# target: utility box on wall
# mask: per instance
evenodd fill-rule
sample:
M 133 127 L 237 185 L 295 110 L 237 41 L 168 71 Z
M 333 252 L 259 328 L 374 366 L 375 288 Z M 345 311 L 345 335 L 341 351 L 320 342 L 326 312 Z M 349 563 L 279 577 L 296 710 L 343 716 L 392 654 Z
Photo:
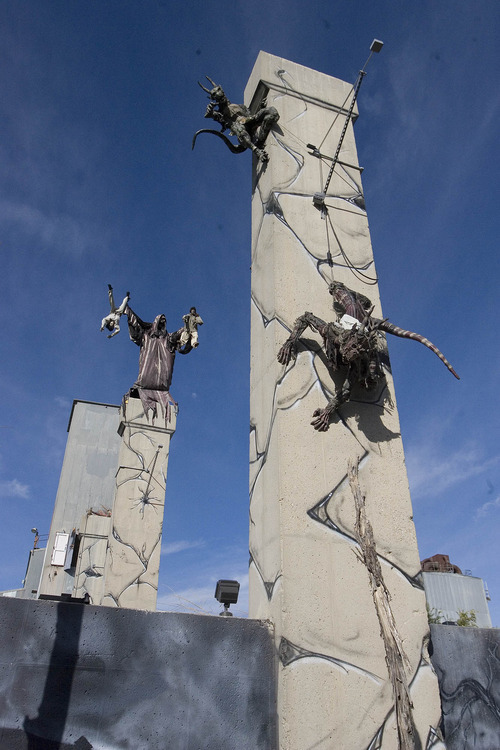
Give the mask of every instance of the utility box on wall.
M 51 558 L 51 565 L 58 567 L 64 567 L 65 565 L 68 549 L 70 534 L 62 532 L 56 532 Z

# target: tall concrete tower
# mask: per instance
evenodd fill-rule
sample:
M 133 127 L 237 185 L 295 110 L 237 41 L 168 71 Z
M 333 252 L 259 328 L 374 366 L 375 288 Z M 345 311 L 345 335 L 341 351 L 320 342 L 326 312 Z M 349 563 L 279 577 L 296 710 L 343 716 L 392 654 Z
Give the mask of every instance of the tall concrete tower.
M 321 338 L 311 331 L 293 363 L 282 366 L 276 359 L 298 316 L 309 310 L 325 321 L 336 321 L 328 288 L 333 279 L 371 299 L 376 317 L 382 317 L 353 131 L 354 116 L 346 121 L 353 90 L 349 84 L 261 51 L 246 88 L 245 104 L 255 104 L 267 95 L 267 105 L 276 107 L 281 117 L 265 143 L 271 160 L 265 165 L 254 157 L 252 223 L 250 503 L 250 616 L 273 622 L 280 663 L 278 697 L 279 745 L 283 750 L 439 747 L 436 730 L 441 716 L 438 685 L 427 654 L 428 629 L 424 591 L 416 579 L 419 560 L 393 384 L 388 365 L 380 387 L 374 391 L 353 390 L 351 400 L 341 406 L 326 432 L 316 431 L 310 423 L 314 411 L 324 408 L 335 387 L 324 356 Z M 322 192 L 332 162 L 321 155 L 333 157 L 343 134 L 343 144 L 324 201 L 313 196 Z

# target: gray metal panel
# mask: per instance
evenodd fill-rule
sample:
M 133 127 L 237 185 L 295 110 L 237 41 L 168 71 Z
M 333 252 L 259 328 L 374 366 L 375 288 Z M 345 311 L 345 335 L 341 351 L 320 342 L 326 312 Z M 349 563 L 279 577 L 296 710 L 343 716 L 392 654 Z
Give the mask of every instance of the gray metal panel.
M 32 599 L 37 599 L 45 554 L 45 548 L 39 548 L 30 550 L 26 574 L 23 588 L 18 595 L 19 598 Z
M 111 509 L 113 501 L 119 448 L 121 440 L 117 433 L 119 421 L 119 407 L 89 402 L 75 401 L 73 405 L 66 448 L 49 536 L 40 593 L 57 595 L 72 588 L 71 576 L 60 569 L 53 568 L 50 563 L 56 532 L 70 532 L 77 527 L 81 519 L 91 507 L 98 509 L 103 507 Z
M 440 612 L 444 621 L 457 621 L 459 610 L 475 610 L 477 619 L 477 626 L 481 628 L 488 628 L 492 626 L 482 579 L 474 577 L 450 573 L 430 572 L 422 572 L 422 577 L 429 607 Z

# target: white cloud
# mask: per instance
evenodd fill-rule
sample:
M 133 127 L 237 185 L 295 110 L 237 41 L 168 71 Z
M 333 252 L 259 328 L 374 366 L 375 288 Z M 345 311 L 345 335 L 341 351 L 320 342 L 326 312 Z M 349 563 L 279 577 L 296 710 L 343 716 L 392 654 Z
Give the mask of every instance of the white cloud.
M 157 604 L 157 609 L 161 610 L 186 612 L 211 615 L 216 614 L 216 608 L 220 606 L 214 598 L 215 585 L 206 585 L 198 587 L 191 587 L 183 589 L 178 592 L 171 589 L 169 593 L 164 594 L 158 597 Z
M 238 603 L 229 607 L 234 616 L 248 617 L 248 559 L 245 545 L 234 544 L 224 545 L 207 540 L 202 553 L 195 554 L 189 561 L 182 556 L 169 558 L 168 564 L 160 575 L 160 582 L 157 609 L 169 611 L 216 615 L 220 613 L 222 606 L 214 597 L 217 581 L 222 578 L 239 581 L 240 585 Z
M 167 585 L 171 592 L 160 595 L 157 602 L 157 609 L 165 611 L 183 612 L 210 615 L 218 615 L 222 609 L 222 605 L 214 597 L 216 583 L 218 579 L 211 576 L 210 582 L 200 586 L 189 587 L 176 591 Z M 248 598 L 248 573 L 236 577 L 240 584 L 240 590 L 238 600 L 238 604 L 230 606 L 230 611 L 236 616 L 245 617 L 249 614 L 246 609 Z
M 163 555 L 167 555 L 174 554 L 181 551 L 188 549 L 197 548 L 202 546 L 206 543 L 202 540 L 193 541 L 185 540 L 179 540 L 179 541 L 168 543 L 162 546 L 161 553 Z
M 72 404 L 70 400 L 64 397 L 56 396 L 54 400 L 58 407 L 62 408 L 63 409 L 68 410 L 70 409 Z
M 34 241 L 38 244 L 78 257 L 94 247 L 99 240 L 79 218 L 67 215 L 59 215 L 51 216 L 47 213 L 30 205 L 8 201 L 1 201 L 0 206 L 3 224 L 15 228 L 16 237 L 25 236 L 28 241 Z
M 486 502 L 477 510 L 476 514 L 476 518 L 483 517 L 487 515 L 490 510 L 496 508 L 500 508 L 500 494 L 495 500 Z
M 69 71 L 59 66 L 56 77 L 47 73 L 47 69 L 40 64 L 39 53 L 22 34 L 12 34 L 9 29 L 2 29 L 2 48 L 5 52 L 6 75 L 0 83 L 0 109 L 5 132 L 0 148 L 0 187 L 2 194 L 12 198 L 0 201 L 2 240 L 17 252 L 35 253 L 40 248 L 77 259 L 87 254 L 101 255 L 107 252 L 112 231 L 104 198 L 106 191 L 106 142 L 102 124 L 68 116 L 67 98 L 63 93 L 69 85 Z M 91 78 L 80 84 L 92 86 Z
M 55 470 L 60 471 L 62 461 L 66 444 L 67 435 L 66 430 L 69 414 L 69 412 L 60 411 L 52 409 L 47 415 L 45 421 L 45 439 L 40 447 L 40 454 L 44 459 L 46 464 L 54 468 Z
M 24 499 L 30 498 L 30 487 L 21 483 L 16 479 L 4 480 L 0 481 L 0 497 L 14 497 Z
M 406 460 L 409 479 L 413 497 L 424 496 L 430 494 L 434 496 L 454 485 L 481 474 L 500 461 L 500 456 L 486 458 L 480 448 L 471 444 L 463 446 L 454 451 L 444 450 L 428 440 L 426 443 L 415 447 L 409 447 L 406 453 Z
M 500 105 L 500 95 L 493 90 L 480 107 L 461 107 L 461 117 L 457 118 L 457 102 L 464 101 L 464 91 L 473 90 L 474 84 L 472 77 L 478 51 L 472 43 L 461 47 L 461 66 L 448 66 L 446 59 L 451 50 L 452 33 L 443 44 L 442 30 L 443 16 L 440 10 L 433 8 L 429 24 L 408 27 L 404 38 L 405 30 L 387 62 L 389 79 L 384 103 L 393 114 L 392 122 L 387 125 L 380 144 L 382 150 L 378 162 L 379 189 L 392 191 L 395 184 L 406 184 L 409 174 L 414 183 L 432 185 L 433 214 L 427 217 L 427 233 L 432 236 L 434 227 L 443 223 L 443 215 L 457 212 L 457 204 L 469 200 L 464 187 L 467 176 L 474 173 L 478 159 L 489 146 L 486 139 L 493 133 L 491 123 L 497 118 Z M 367 86 L 362 95 L 363 107 L 373 112 L 376 105 L 369 99 L 372 95 Z M 422 117 L 423 112 L 439 112 L 439 117 Z M 490 47 L 484 50 L 485 59 L 494 53 Z M 428 170 L 433 162 L 436 168 L 429 177 Z M 465 29 L 467 22 L 463 15 L 460 21 Z M 389 153 L 391 169 L 385 169 Z M 464 140 L 464 132 L 470 132 L 470 137 Z

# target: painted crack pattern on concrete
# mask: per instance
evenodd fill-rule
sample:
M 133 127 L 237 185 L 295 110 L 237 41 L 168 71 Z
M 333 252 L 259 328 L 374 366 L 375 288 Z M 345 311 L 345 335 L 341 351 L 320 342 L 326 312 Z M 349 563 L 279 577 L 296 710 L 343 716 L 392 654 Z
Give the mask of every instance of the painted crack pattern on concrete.
M 355 167 L 338 165 L 324 204 L 324 219 L 313 203 L 313 196 L 322 186 L 331 162 L 307 152 L 307 142 L 314 141 L 326 155 L 335 152 L 335 128 L 324 148 L 313 122 L 319 104 L 303 96 L 291 85 L 292 75 L 278 67 L 274 82 L 267 72 L 268 101 L 278 108 L 281 120 L 269 136 L 270 160 L 267 170 L 257 169 L 254 182 L 252 249 L 252 371 L 250 438 L 250 542 L 251 598 L 250 615 L 271 619 L 276 625 L 277 648 L 283 673 L 293 670 L 295 676 L 279 678 L 296 687 L 302 669 L 311 680 L 311 659 L 322 664 L 325 688 L 329 679 L 328 665 L 348 665 L 348 675 L 375 675 L 379 682 L 375 693 L 360 685 L 371 707 L 370 720 L 358 717 L 358 728 L 342 741 L 349 747 L 381 748 L 397 729 L 392 688 L 365 563 L 360 564 L 361 545 L 354 529 L 355 506 L 348 490 L 347 456 L 363 461 L 366 481 L 375 481 L 376 492 L 367 511 L 372 513 L 376 540 L 374 558 L 384 574 L 387 600 L 394 596 L 399 603 L 392 621 L 400 645 L 404 641 L 408 657 L 405 674 L 413 673 L 411 693 L 421 703 L 437 693 L 437 683 L 428 664 L 419 663 L 419 644 L 427 623 L 420 618 L 413 636 L 410 614 L 424 608 L 422 586 L 415 579 L 418 564 L 402 543 L 393 544 L 390 527 L 382 527 L 387 508 L 375 509 L 378 500 L 385 504 L 383 468 L 386 459 L 390 470 L 393 459 L 403 467 L 402 493 L 407 492 L 396 408 L 393 404 L 390 364 L 386 350 L 381 357 L 386 379 L 375 394 L 363 392 L 341 406 L 326 435 L 306 431 L 313 410 L 331 398 L 341 376 L 328 372 L 320 341 L 314 333 L 300 343 L 297 358 L 284 368 L 274 362 L 279 348 L 290 333 L 296 318 L 311 308 L 325 321 L 337 319 L 329 304 L 328 285 L 334 278 L 367 295 L 378 306 L 377 284 L 360 173 Z M 293 621 L 291 598 L 307 599 L 311 588 L 311 623 Z M 324 608 L 322 600 L 329 600 L 332 572 L 340 586 L 334 599 L 352 608 L 352 622 L 345 620 L 342 610 Z M 432 721 L 418 730 L 421 746 L 428 745 L 437 714 L 430 698 Z M 313 731 L 313 713 L 310 709 L 307 722 L 311 732 L 305 744 L 313 746 L 312 736 L 321 748 L 327 734 Z M 347 163 L 356 162 L 353 136 L 348 132 L 348 154 L 339 156 Z M 296 448 L 290 463 L 278 463 L 289 440 Z M 339 133 L 343 116 L 331 108 L 330 113 Z M 399 606 L 405 596 L 411 603 L 407 614 Z M 362 622 L 357 623 L 357 610 L 369 608 Z M 296 570 L 302 565 L 308 570 L 307 579 Z M 300 746 L 290 733 L 291 748 Z M 346 567 L 340 577 L 336 570 L 339 564 Z M 315 564 L 309 566 L 306 549 Z M 322 465 L 319 455 L 329 456 Z M 379 728 L 368 729 L 371 720 Z
M 347 471 L 338 484 L 313 507 L 306 512 L 311 518 L 319 523 L 323 524 L 329 529 L 350 543 L 355 547 L 359 548 L 359 541 L 353 532 L 350 533 L 339 524 L 332 519 L 328 512 L 328 507 L 331 501 L 335 504 L 335 496 L 338 491 L 346 486 L 349 480 Z M 409 574 L 392 560 L 385 557 L 376 551 L 378 560 L 396 570 L 414 587 L 423 591 L 423 586 L 419 580 Z M 360 459 L 360 465 L 370 456 L 367 450 Z
M 155 542 L 150 552 L 146 557 L 146 544 L 139 550 L 132 544 L 128 543 L 121 539 L 115 528 L 113 528 L 112 535 L 117 542 L 124 547 L 132 551 L 142 566 L 142 572 L 138 575 L 134 574 L 132 578 L 118 591 L 114 593 L 108 593 L 104 596 L 111 598 L 117 607 L 121 607 L 121 597 L 127 590 L 134 586 L 145 585 L 150 587 L 156 591 L 158 587 L 150 582 L 141 579 L 143 575 L 147 573 L 151 558 L 157 547 L 161 542 L 161 530 L 159 533 Z M 113 563 L 113 551 L 111 548 L 109 552 L 111 556 L 111 566 Z
M 359 483 L 359 466 L 350 461 L 348 472 L 349 483 L 354 500 L 356 512 L 355 533 L 359 547 L 358 556 L 367 570 L 376 612 L 380 625 L 380 632 L 385 648 L 385 658 L 393 691 L 399 746 L 400 750 L 413 750 L 416 732 L 412 713 L 413 705 L 410 698 L 407 674 L 411 668 L 410 662 L 404 648 L 391 605 L 391 597 L 385 581 L 377 554 L 372 525 L 366 514 L 366 500 Z
M 351 671 L 355 671 L 372 680 L 379 685 L 383 682 L 382 678 L 366 670 L 361 669 L 356 665 L 325 654 L 316 653 L 296 645 L 292 643 L 282 636 L 279 647 L 279 658 L 284 667 L 288 667 L 295 662 L 301 659 L 310 658 L 321 659 L 330 662 L 347 674 Z
M 157 513 L 155 505 L 161 505 L 166 489 L 166 472 L 160 466 L 160 475 L 163 481 L 159 481 L 154 472 L 158 451 L 157 444 L 143 430 L 130 430 L 129 440 L 124 440 L 125 445 L 140 463 L 141 468 L 137 469 L 131 466 L 119 466 L 116 483 L 117 489 L 127 484 L 132 483 L 131 509 L 138 509 L 140 516 L 144 518 L 145 507 L 148 507 Z M 141 441 L 147 440 L 155 453 L 146 469 L 144 455 L 131 445 L 134 438 Z M 118 479 L 120 472 L 132 472 L 132 475 L 122 479 Z M 155 490 L 149 486 L 153 482 L 156 486 L 156 491 L 160 496 L 154 497 Z M 146 483 L 146 488 L 140 483 Z
M 333 388 L 325 383 L 320 376 L 315 365 L 315 356 L 321 356 L 321 347 L 318 343 L 316 351 L 303 351 L 299 356 L 310 358 L 310 366 L 314 376 L 306 388 L 286 406 L 277 406 L 277 391 L 289 372 L 295 367 L 295 361 L 285 370 L 280 378 L 276 381 L 271 409 L 271 419 L 264 440 L 264 447 L 261 451 L 257 448 L 261 443 L 257 424 L 252 421 L 250 427 L 251 439 L 255 446 L 255 458 L 250 460 L 251 466 L 255 464 L 259 467 L 250 481 L 250 524 L 254 523 L 252 516 L 252 499 L 255 486 L 266 463 L 275 421 L 278 411 L 292 409 L 299 405 L 313 388 L 319 388 L 327 400 L 333 396 Z M 323 281 L 328 281 L 320 266 L 324 264 L 346 268 L 346 262 L 342 262 L 343 254 L 341 245 L 335 255 L 335 260 L 328 260 L 316 249 L 309 248 L 306 242 L 287 220 L 280 200 L 281 196 L 312 200 L 312 194 L 300 192 L 295 193 L 283 191 L 284 185 L 280 185 L 280 189 L 272 190 L 267 199 L 260 195 L 260 187 L 256 186 L 259 192 L 262 209 L 262 215 L 258 235 L 266 216 L 273 217 L 280 222 L 295 239 L 301 249 Z M 347 204 L 355 215 L 366 216 L 365 209 L 354 202 L 362 198 L 361 185 L 357 183 L 345 172 L 351 182 L 350 187 L 354 194 L 332 196 L 330 200 L 337 198 L 342 205 Z M 273 133 L 275 140 L 292 158 L 296 166 L 297 170 L 291 179 L 287 181 L 287 186 L 292 185 L 298 178 L 304 166 L 305 158 Z M 272 580 L 266 580 L 257 561 L 257 553 L 251 552 L 250 559 L 263 583 L 268 599 L 272 598 L 276 583 L 281 578 L 281 572 L 277 571 Z M 264 330 L 274 321 L 290 333 L 291 327 L 276 315 L 267 318 L 256 295 L 252 293 L 252 303 L 258 311 Z M 347 541 L 356 544 L 356 539 L 337 526 L 335 531 Z M 373 261 L 369 258 L 360 270 L 367 271 L 372 267 Z M 383 407 L 383 397 L 379 393 L 373 403 Z M 358 436 L 339 415 L 344 426 L 359 441 Z M 314 519 L 315 508 L 321 506 L 321 502 L 307 513 Z M 334 659 L 332 657 L 324 657 L 320 654 L 315 654 L 316 658 Z M 282 655 L 282 645 L 289 642 L 283 639 L 280 648 L 280 658 Z M 363 456 L 368 455 L 367 448 L 363 446 Z M 279 71 L 281 81 L 286 71 Z M 329 494 L 329 499 L 335 494 L 335 488 Z M 331 204 L 330 208 L 335 211 L 338 206 Z M 307 105 L 304 101 L 304 114 L 307 110 Z M 258 241 L 253 247 L 258 247 Z
M 249 561 L 249 565 L 253 565 L 257 571 L 261 579 L 265 589 L 267 596 L 268 600 L 271 601 L 274 591 L 274 589 L 278 582 L 281 577 L 281 573 L 277 573 L 273 581 L 265 581 L 256 560 L 251 551 L 250 550 Z
M 443 730 L 448 750 L 462 750 L 469 747 L 484 750 L 497 747 L 500 734 L 500 635 L 498 629 L 485 629 L 438 625 L 431 625 L 432 662 L 439 678 L 443 711 Z
M 441 733 L 440 730 L 432 726 L 429 729 L 428 735 L 426 741 L 425 750 L 446 750 L 446 746 Z
M 107 552 L 103 604 L 111 603 L 115 606 L 155 610 L 156 605 L 168 458 L 170 435 L 174 431 L 156 427 L 145 416 L 139 399 L 130 399 L 127 405 L 127 417 L 130 421 L 124 422 L 112 520 L 112 531 Z
M 329 250 L 322 254 L 320 246 L 313 248 L 305 241 L 300 230 L 293 227 L 287 219 L 280 201 L 281 197 L 295 199 L 300 204 L 312 203 L 312 194 L 285 191 L 281 189 L 272 190 L 267 198 L 260 197 L 262 208 L 259 231 L 261 231 L 266 217 L 275 217 L 290 233 L 309 259 L 314 264 L 316 271 L 327 284 L 329 280 L 319 267 L 327 263 L 330 268 L 350 269 L 354 266 L 345 259 L 349 257 L 341 239 L 335 228 L 335 224 L 330 219 L 324 224 L 330 227 L 338 247 L 334 254 Z M 337 212 L 349 213 L 360 219 L 366 219 L 366 212 L 355 202 L 360 200 L 361 193 L 356 192 L 351 196 L 335 195 L 331 200 L 336 199 L 338 204 L 331 203 L 327 207 L 332 213 Z M 373 267 L 373 259 L 367 259 L 363 262 L 356 265 L 355 270 L 365 273 Z M 365 246 L 366 251 L 369 252 L 369 241 Z M 293 207 L 292 211 L 297 211 L 297 207 Z
M 88 594 L 90 598 L 90 603 L 95 603 L 96 599 L 100 604 L 100 592 L 96 584 L 96 579 L 103 579 L 107 544 L 107 535 L 89 542 L 79 555 L 78 566 L 75 577 L 75 597 L 80 598 Z
M 426 689 L 421 686 L 428 684 L 428 678 L 434 679 L 434 671 L 431 665 L 428 650 L 428 638 L 425 637 L 422 643 L 420 660 L 413 676 L 409 683 L 410 696 L 418 695 L 418 692 Z M 394 727 L 395 721 L 395 709 L 394 705 L 387 714 L 383 722 L 374 735 L 367 749 L 380 750 L 383 746 L 383 738 L 386 730 L 389 734 Z M 441 730 L 438 726 L 431 726 L 428 729 L 426 739 L 422 750 L 454 750 L 445 744 Z

